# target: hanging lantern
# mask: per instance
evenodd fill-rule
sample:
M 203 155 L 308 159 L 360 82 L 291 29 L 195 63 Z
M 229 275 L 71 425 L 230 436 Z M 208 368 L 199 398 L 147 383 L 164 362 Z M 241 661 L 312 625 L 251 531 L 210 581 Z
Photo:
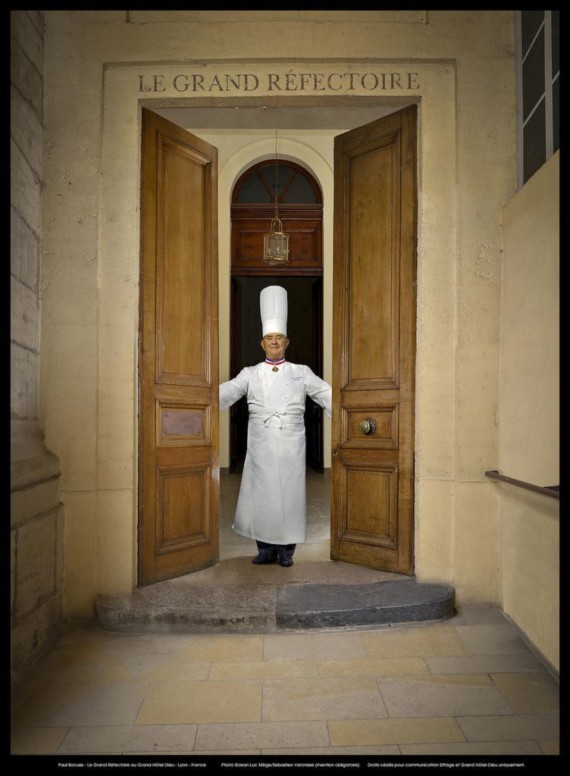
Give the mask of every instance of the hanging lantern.
M 264 261 L 270 265 L 285 265 L 289 263 L 288 255 L 289 249 L 289 235 L 282 231 L 282 223 L 277 216 L 271 222 L 271 232 L 264 235 Z
M 283 232 L 281 219 L 279 220 L 277 191 L 278 189 L 278 161 L 277 138 L 277 130 L 275 130 L 275 178 L 274 193 L 275 215 L 271 222 L 271 232 L 264 234 L 264 248 L 263 261 L 267 264 L 272 266 L 289 265 L 289 235 Z

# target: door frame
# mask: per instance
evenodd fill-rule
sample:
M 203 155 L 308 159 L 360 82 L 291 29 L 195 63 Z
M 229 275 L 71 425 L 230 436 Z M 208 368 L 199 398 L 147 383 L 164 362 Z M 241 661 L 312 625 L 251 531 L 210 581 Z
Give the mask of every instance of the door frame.
M 95 542 L 113 581 L 109 591 L 129 593 L 136 586 L 138 485 L 135 463 L 138 457 L 137 412 L 137 359 L 139 244 L 139 154 L 133 152 L 139 145 L 141 107 L 186 107 L 200 111 L 215 106 L 244 107 L 262 102 L 269 107 L 372 107 L 380 109 L 421 102 L 418 143 L 421 196 L 418 205 L 417 411 L 416 416 L 416 448 L 422 452 L 416 457 L 416 510 L 421 509 L 423 530 L 416 529 L 416 557 L 425 573 L 447 575 L 450 567 L 449 551 L 435 558 L 424 550 L 440 533 L 442 511 L 452 519 L 453 505 L 449 483 L 454 479 L 446 462 L 452 459 L 454 440 L 455 374 L 456 355 L 453 335 L 442 338 L 440 332 L 452 332 L 456 309 L 455 284 L 439 282 L 442 276 L 452 278 L 456 272 L 457 206 L 453 185 L 442 189 L 441 182 L 457 180 L 456 75 L 454 64 L 437 59 L 413 64 L 417 85 L 406 95 L 383 92 L 374 96 L 358 87 L 352 94 L 326 93 L 319 95 L 204 96 L 199 93 L 182 96 L 171 85 L 180 68 L 178 63 L 162 66 L 165 88 L 163 93 L 141 93 L 137 86 L 142 76 L 152 78 L 157 64 L 109 64 L 104 73 L 102 108 L 100 218 L 97 333 L 98 373 L 95 390 L 102 399 L 97 404 L 99 433 L 103 434 L 96 470 L 94 517 L 101 526 L 114 525 L 112 542 L 102 530 Z M 239 151 L 220 170 L 220 191 L 226 191 L 252 155 Z M 293 150 L 295 158 L 303 158 L 322 181 L 332 173 L 322 156 L 306 148 Z M 334 69 L 385 68 L 385 59 L 347 58 L 334 64 Z M 229 369 L 229 344 L 220 343 L 220 379 L 227 379 Z M 220 305 L 229 309 L 229 282 L 224 286 L 223 252 L 221 256 Z M 290 67 L 290 62 L 258 61 L 255 66 L 276 72 Z M 444 492 L 439 500 L 430 498 L 433 465 Z M 235 68 L 235 61 L 204 61 L 205 72 L 222 67 Z M 258 157 L 275 152 L 271 139 L 254 147 Z M 428 369 L 427 356 L 434 348 L 444 369 Z M 310 66 L 327 73 L 333 66 L 326 60 L 314 59 Z M 121 256 L 121 304 L 117 303 L 117 255 Z M 229 221 L 229 203 L 220 202 L 219 222 Z M 434 437 L 431 420 L 434 401 L 438 408 L 438 432 Z M 424 294 L 435 294 L 436 305 L 421 304 Z M 106 398 L 111 381 L 116 382 L 112 399 Z M 325 299 L 332 294 L 325 277 Z M 220 242 L 229 241 L 229 234 L 220 234 Z M 425 202 L 438 203 L 426 210 Z M 325 375 L 327 370 L 327 353 L 325 348 Z
M 252 164 L 256 164 L 255 163 L 252 159 L 252 162 L 250 162 L 250 166 L 252 166 Z M 220 190 L 221 182 L 220 185 L 218 187 L 218 191 Z M 230 309 L 230 313 L 231 315 L 231 311 Z M 230 275 L 231 277 L 231 272 Z M 332 294 L 331 297 L 332 299 Z M 413 505 L 412 508 L 413 510 Z

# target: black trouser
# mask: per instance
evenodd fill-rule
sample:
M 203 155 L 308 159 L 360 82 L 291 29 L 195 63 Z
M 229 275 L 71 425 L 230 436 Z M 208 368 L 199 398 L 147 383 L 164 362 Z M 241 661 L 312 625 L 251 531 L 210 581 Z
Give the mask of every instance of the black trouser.
M 284 547 L 287 555 L 290 558 L 292 558 L 294 554 L 296 548 L 296 544 L 279 545 L 255 540 L 259 551 L 269 551 L 274 550 L 276 556 L 278 553 L 278 547 Z

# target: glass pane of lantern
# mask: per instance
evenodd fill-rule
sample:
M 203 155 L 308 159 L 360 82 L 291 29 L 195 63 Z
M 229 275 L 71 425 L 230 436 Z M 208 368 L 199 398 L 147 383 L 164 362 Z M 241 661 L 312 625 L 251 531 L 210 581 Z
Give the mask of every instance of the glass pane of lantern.
M 269 233 L 264 236 L 264 260 L 269 263 L 276 264 L 281 263 L 285 264 L 288 263 L 288 235 L 278 232 Z

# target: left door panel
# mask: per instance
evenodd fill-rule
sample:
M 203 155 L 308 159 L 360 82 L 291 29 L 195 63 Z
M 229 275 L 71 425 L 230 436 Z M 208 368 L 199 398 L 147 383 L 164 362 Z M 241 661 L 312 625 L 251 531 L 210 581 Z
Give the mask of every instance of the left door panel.
M 143 108 L 141 156 L 141 245 L 139 371 L 139 475 L 138 584 L 146 585 L 214 565 L 219 557 L 218 342 L 217 213 L 217 149 L 149 110 Z

